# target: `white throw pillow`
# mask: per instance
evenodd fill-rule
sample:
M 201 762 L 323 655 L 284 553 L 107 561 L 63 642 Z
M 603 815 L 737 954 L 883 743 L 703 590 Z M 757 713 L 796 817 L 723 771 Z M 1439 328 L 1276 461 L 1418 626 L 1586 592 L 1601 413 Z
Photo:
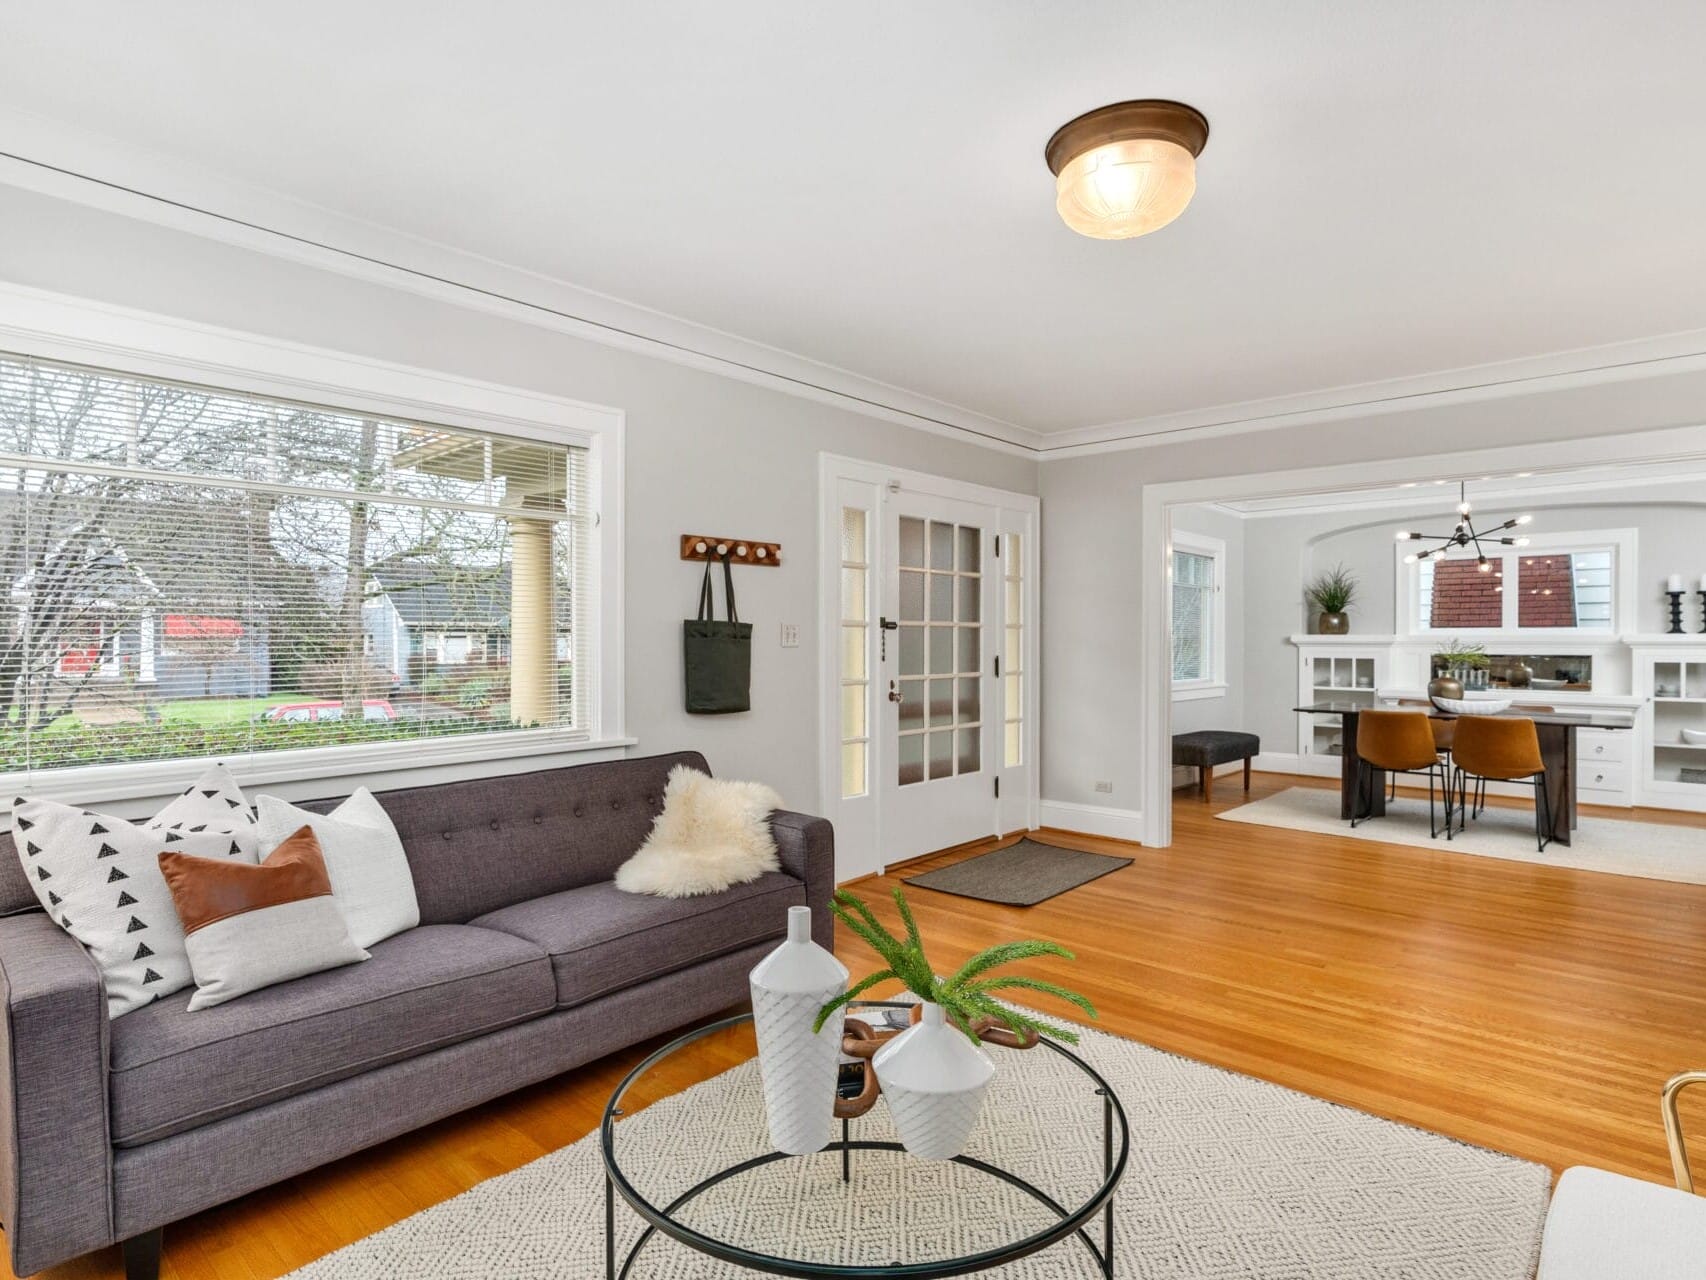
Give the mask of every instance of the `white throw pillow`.
M 329 815 L 315 814 L 268 794 L 256 797 L 261 852 L 267 855 L 303 826 L 310 827 L 319 843 L 336 899 L 355 945 L 363 948 L 419 925 L 420 915 L 412 873 L 395 825 L 369 790 L 361 787 Z
M 214 766 L 152 819 L 140 824 L 47 800 L 18 798 L 12 809 L 14 842 L 27 877 L 48 914 L 87 949 L 103 976 L 110 1017 L 118 1017 L 192 984 L 183 931 L 157 862 L 160 852 L 175 851 L 250 864 L 257 861 L 257 833 L 239 789 L 222 766 Z
M 780 868 L 768 815 L 784 806 L 780 795 L 764 784 L 714 779 L 683 764 L 670 771 L 663 809 L 642 847 L 616 871 L 615 886 L 626 892 L 667 897 L 682 897 L 716 893 Z
M 370 958 L 351 938 L 335 899 L 322 855 L 312 831 L 303 826 L 256 866 L 168 851 L 157 856 L 186 937 L 186 947 L 197 988 L 188 1005 L 190 1011 L 211 1007 L 265 987 Z

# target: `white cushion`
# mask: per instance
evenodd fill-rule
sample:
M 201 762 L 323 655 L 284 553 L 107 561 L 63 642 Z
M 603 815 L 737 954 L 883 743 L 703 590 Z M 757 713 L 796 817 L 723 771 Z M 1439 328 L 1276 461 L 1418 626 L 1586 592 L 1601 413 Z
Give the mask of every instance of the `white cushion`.
M 256 797 L 261 852 L 267 855 L 305 824 L 315 832 L 337 901 L 356 945 L 364 948 L 419 924 L 419 909 L 410 866 L 393 823 L 369 790 L 361 787 L 329 815 L 315 814 L 268 794 Z
M 189 985 L 192 979 L 184 935 L 157 860 L 160 853 L 171 850 L 252 864 L 257 861 L 257 833 L 239 788 L 223 766 L 213 766 L 153 818 L 141 824 L 47 800 L 20 798 L 13 805 L 14 843 L 30 883 L 48 914 L 87 949 L 103 976 L 110 1016 L 115 1018 Z
M 769 814 L 784 806 L 781 798 L 773 789 L 758 783 L 719 780 L 680 764 L 668 776 L 664 807 L 643 845 L 615 874 L 616 887 L 625 892 L 668 897 L 685 897 L 719 892 L 779 868 L 777 848 L 769 824 Z
M 1706 1275 L 1706 1200 L 1674 1188 L 1587 1167 L 1572 1167 L 1561 1176 L 1546 1219 L 1537 1280 L 1699 1280 Z

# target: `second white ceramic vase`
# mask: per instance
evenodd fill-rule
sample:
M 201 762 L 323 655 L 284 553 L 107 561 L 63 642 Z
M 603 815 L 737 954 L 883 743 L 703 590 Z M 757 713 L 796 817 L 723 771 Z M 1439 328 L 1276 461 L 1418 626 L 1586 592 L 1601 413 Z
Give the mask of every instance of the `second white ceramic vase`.
M 776 1149 L 794 1156 L 823 1150 L 832 1136 L 839 1061 L 845 1009 L 837 1009 L 817 1033 L 811 1028 L 822 1006 L 846 990 L 849 971 L 831 953 L 811 941 L 811 909 L 801 906 L 788 909 L 788 939 L 752 969 L 749 980 L 770 1138 Z
M 901 1142 L 908 1152 L 919 1159 L 944 1160 L 960 1155 L 978 1120 L 985 1093 L 995 1072 L 995 1065 L 979 1045 L 947 1021 L 941 1005 L 924 1003 L 921 1021 L 886 1043 L 871 1060 Z

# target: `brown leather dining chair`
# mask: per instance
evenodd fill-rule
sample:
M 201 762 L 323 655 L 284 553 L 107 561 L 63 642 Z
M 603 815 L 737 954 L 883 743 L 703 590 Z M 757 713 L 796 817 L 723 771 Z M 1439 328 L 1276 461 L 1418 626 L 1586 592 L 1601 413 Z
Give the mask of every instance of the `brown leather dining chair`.
M 1360 713 L 1357 730 L 1357 801 L 1351 821 L 1352 828 L 1368 818 L 1373 805 L 1374 776 L 1378 770 L 1429 776 L 1430 834 L 1437 839 L 1439 832 L 1436 816 L 1434 784 L 1437 778 L 1444 803 L 1446 836 L 1452 838 L 1452 792 L 1447 767 L 1439 754 L 1428 714 L 1419 711 L 1371 710 Z
M 1437 752 L 1447 758 L 1448 765 L 1453 746 L 1456 720 L 1452 719 L 1429 715 L 1429 725 L 1433 735 Z M 1431 701 L 1405 698 L 1399 698 L 1395 704 L 1400 707 L 1425 709 L 1430 712 L 1434 709 Z M 1389 800 L 1396 797 L 1396 774 L 1389 777 Z
M 1550 797 L 1546 787 L 1546 772 L 1534 721 L 1521 716 L 1465 716 L 1459 722 L 1453 754 L 1459 805 L 1465 812 L 1461 825 L 1466 826 L 1469 782 L 1473 778 L 1480 801 L 1474 806 L 1477 817 L 1484 806 L 1485 781 L 1528 782 L 1534 787 L 1537 846 L 1543 852 L 1550 839 L 1551 825 Z

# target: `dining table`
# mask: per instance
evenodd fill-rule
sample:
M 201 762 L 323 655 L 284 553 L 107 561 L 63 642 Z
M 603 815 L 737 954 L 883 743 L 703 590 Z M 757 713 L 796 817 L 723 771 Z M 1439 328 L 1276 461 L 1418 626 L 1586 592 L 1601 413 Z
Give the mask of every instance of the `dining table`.
M 1584 710 L 1526 710 L 1514 707 L 1492 714 L 1507 718 L 1528 719 L 1534 723 L 1545 770 L 1545 784 L 1551 809 L 1552 829 L 1548 838 L 1567 847 L 1577 826 L 1577 734 L 1579 730 L 1634 730 L 1634 718 L 1625 713 Z M 1364 703 L 1327 701 L 1293 707 L 1300 714 L 1339 716 L 1341 721 L 1341 817 L 1348 821 L 1354 816 L 1383 816 L 1386 805 L 1386 771 L 1375 769 L 1368 815 L 1357 814 L 1358 778 L 1357 732 L 1361 712 L 1372 710 L 1414 711 L 1434 719 L 1458 719 L 1460 715 L 1439 708 L 1371 707 Z

